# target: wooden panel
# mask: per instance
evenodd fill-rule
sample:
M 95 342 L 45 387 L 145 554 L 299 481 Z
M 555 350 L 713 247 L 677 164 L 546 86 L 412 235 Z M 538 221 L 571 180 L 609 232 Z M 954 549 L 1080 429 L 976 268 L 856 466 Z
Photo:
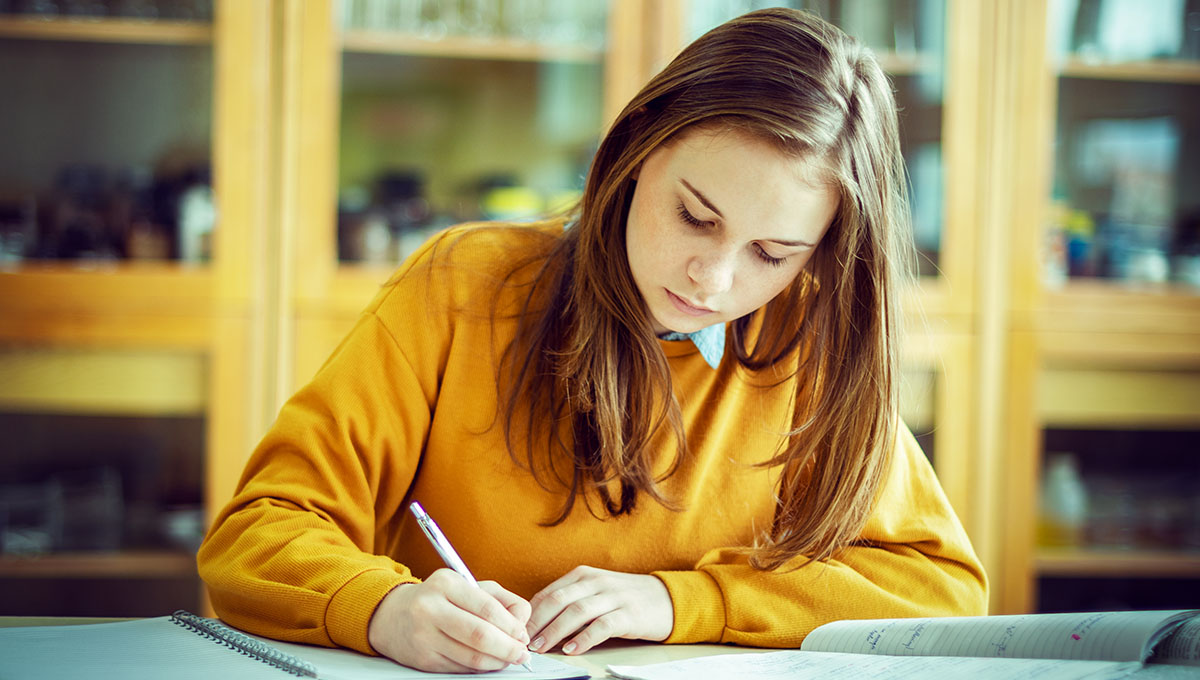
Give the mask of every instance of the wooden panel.
M 912 431 L 928 431 L 935 426 L 935 405 L 937 375 L 935 371 L 924 367 L 909 367 L 903 370 L 900 393 L 900 407 L 902 419 Z
M 183 45 L 190 44 L 206 44 L 212 41 L 213 30 L 210 24 L 195 22 L 169 21 L 142 21 L 119 19 L 100 19 L 84 20 L 0 17 L 0 37 L 7 38 L 101 42 Z
M 195 576 L 197 572 L 195 557 L 188 553 L 165 551 L 133 551 L 112 553 L 75 553 L 27 557 L 0 557 L 0 577 L 9 579 L 52 578 L 121 579 L 176 578 Z
M 1036 334 L 1016 332 L 1011 335 L 1006 392 L 1008 433 L 1004 461 L 995 478 L 980 483 L 994 486 L 995 499 L 991 510 L 998 525 L 1003 551 L 988 568 L 993 580 L 991 613 L 1015 614 L 1032 612 L 1034 607 L 1033 558 L 1035 538 L 1041 434 L 1035 406 L 1036 383 L 1039 367 L 1039 358 Z
M 1042 351 L 1047 361 L 1055 362 L 1131 368 L 1200 369 L 1200 335 L 1176 333 L 1139 333 L 1068 331 L 1041 331 L 1039 335 Z
M 1200 334 L 1200 290 L 1169 286 L 1146 286 L 1120 285 L 1100 280 L 1074 280 L 1062 289 L 1046 292 L 1044 304 L 1036 315 L 1031 317 L 1021 316 L 1014 319 L 1014 323 L 1024 325 L 1032 323 L 1038 329 L 1051 332 L 1076 331 L 1100 331 L 1130 333 Z
M 213 277 L 209 268 L 167 262 L 136 262 L 119 264 L 27 263 L 16 269 L 0 272 L 0 320 L 11 314 L 33 313 L 40 315 L 63 313 L 104 315 L 111 314 L 149 314 L 184 317 L 205 314 L 211 310 Z
M 0 340 L 17 346 L 39 346 L 162 348 L 207 350 L 212 323 L 211 318 L 203 316 L 136 316 L 112 313 L 104 314 L 42 314 L 32 311 L 22 313 L 0 312 Z
M 603 55 L 600 50 L 582 46 L 560 45 L 550 45 L 534 42 L 500 38 L 486 39 L 461 37 L 429 38 L 420 35 L 395 32 L 353 30 L 342 33 L 342 50 L 350 52 L 356 52 L 435 57 L 544 62 L 599 63 Z
M 1200 425 L 1200 372 L 1111 371 L 1082 368 L 1051 367 L 1041 374 L 1038 389 L 1038 415 L 1046 426 L 1090 428 L 1139 429 L 1158 427 L 1192 427 Z
M 1069 77 L 1108 80 L 1126 80 L 1140 82 L 1155 82 L 1189 84 L 1200 84 L 1200 63 L 1193 60 L 1173 60 L 1167 59 L 1147 61 L 1115 63 L 1097 63 L 1077 58 L 1069 58 L 1061 67 L 1059 71 L 1060 76 Z
M 1200 575 L 1200 553 L 1188 553 L 1157 551 L 1050 550 L 1040 550 L 1036 557 L 1036 570 L 1042 576 L 1127 578 L 1131 577 L 1150 578 L 1194 578 Z
M 54 412 L 123 415 L 184 415 L 204 413 L 208 397 L 205 357 L 196 354 L 36 349 L 36 350 L 0 351 L 0 409 L 29 412 Z

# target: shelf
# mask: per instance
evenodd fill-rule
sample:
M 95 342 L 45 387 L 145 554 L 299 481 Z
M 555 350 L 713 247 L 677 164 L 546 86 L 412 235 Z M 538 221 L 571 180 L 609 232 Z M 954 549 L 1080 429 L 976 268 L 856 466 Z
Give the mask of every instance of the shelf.
M 0 38 L 31 39 L 35 40 L 174 45 L 200 45 L 211 44 L 213 37 L 213 26 L 207 23 L 176 21 L 143 21 L 99 18 L 91 20 L 22 18 L 0 17 Z
M 1118 578 L 1126 577 L 1141 578 L 1200 578 L 1200 552 L 1147 551 L 1143 550 L 1063 549 L 1041 549 L 1036 553 L 1035 566 L 1038 576 Z
M 214 277 L 209 267 L 186 265 L 174 262 L 75 263 L 66 262 L 28 262 L 15 269 L 0 269 L 0 340 L 20 342 L 64 341 L 79 345 L 91 342 L 191 348 L 206 347 L 211 336 Z
M 916 75 L 932 73 L 936 72 L 942 68 L 942 62 L 937 56 L 929 54 L 913 52 L 879 51 L 875 53 L 876 58 L 883 70 L 892 75 Z
M 208 395 L 208 375 L 206 357 L 196 352 L 73 350 L 39 348 L 35 349 L 0 350 L 0 410 L 15 412 L 96 415 L 196 416 L 205 414 Z
M 1184 84 L 1200 84 L 1200 62 L 1185 60 L 1151 60 L 1131 62 L 1098 62 L 1074 58 L 1066 60 L 1059 69 L 1059 76 L 1084 79 L 1154 82 Z
M 1117 359 L 1124 361 L 1200 365 L 1200 290 L 1172 285 L 1128 284 L 1092 279 L 1075 279 L 1060 288 L 1046 291 L 1036 309 L 1015 312 L 1012 319 L 1014 329 L 1038 334 L 1044 354 L 1049 358 L 1096 360 Z
M 603 49 L 568 45 L 554 45 L 500 38 L 492 39 L 457 37 L 431 39 L 420 35 L 381 31 L 352 30 L 344 32 L 342 36 L 343 51 L 348 52 L 490 60 L 545 62 L 598 63 L 603 59 Z
M 1200 429 L 1200 372 L 1172 370 L 1095 369 L 1090 367 L 1049 367 L 1041 373 L 1038 381 L 1037 412 L 1043 427 L 1090 429 Z
M 0 556 L 0 579 L 49 579 L 66 578 L 89 579 L 170 579 L 196 577 L 197 569 L 194 555 L 177 551 L 135 551 L 108 553 L 72 553 L 36 556 Z

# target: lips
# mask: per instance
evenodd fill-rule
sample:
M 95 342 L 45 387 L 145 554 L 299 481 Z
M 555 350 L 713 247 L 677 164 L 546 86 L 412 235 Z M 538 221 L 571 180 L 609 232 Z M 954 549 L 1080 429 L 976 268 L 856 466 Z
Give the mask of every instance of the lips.
M 675 307 L 680 311 L 688 315 L 695 316 L 700 316 L 713 313 L 714 310 L 694 305 L 667 289 L 667 295 Z

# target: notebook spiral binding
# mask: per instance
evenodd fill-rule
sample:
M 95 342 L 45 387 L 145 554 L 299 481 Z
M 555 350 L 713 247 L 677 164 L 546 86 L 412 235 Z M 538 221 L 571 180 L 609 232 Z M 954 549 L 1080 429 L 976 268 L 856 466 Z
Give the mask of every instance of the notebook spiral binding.
M 183 610 L 178 610 L 170 616 L 172 622 L 248 657 L 258 660 L 295 676 L 317 678 L 317 669 L 311 664 L 295 656 L 283 652 L 231 628 L 215 620 L 200 617 Z

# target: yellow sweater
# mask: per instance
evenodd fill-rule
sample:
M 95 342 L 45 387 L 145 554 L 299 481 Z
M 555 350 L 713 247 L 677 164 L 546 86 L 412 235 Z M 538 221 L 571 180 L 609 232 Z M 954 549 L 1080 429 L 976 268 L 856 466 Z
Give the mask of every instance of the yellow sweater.
M 894 462 L 862 537 L 867 545 L 849 548 L 836 560 L 779 573 L 757 571 L 738 550 L 771 524 L 778 470 L 751 467 L 774 452 L 789 425 L 788 398 L 793 382 L 767 389 L 728 355 L 714 371 L 690 342 L 661 342 L 681 404 L 691 455 L 662 487 L 683 509 L 673 511 L 643 497 L 632 515 L 600 519 L 580 501 L 563 524 L 539 527 L 561 507 L 562 494 L 544 489 L 509 457 L 496 415 L 495 361 L 514 331 L 513 323 L 491 320 L 492 305 L 513 309 L 524 289 L 508 289 L 495 298 L 497 277 L 518 258 L 543 251 L 554 227 L 542 228 L 540 241 L 522 227 L 477 231 L 454 248 L 427 245 L 394 274 L 316 376 L 288 402 L 248 463 L 235 496 L 215 521 L 199 554 L 199 566 L 219 616 L 236 626 L 277 639 L 347 647 L 370 653 L 366 628 L 377 603 L 397 584 L 415 582 L 443 565 L 405 509 L 409 500 L 419 500 L 437 521 L 479 580 L 494 580 L 526 599 L 577 565 L 657 575 L 671 592 L 675 621 L 668 643 L 725 642 L 751 646 L 793 647 L 816 625 L 843 618 L 982 614 L 986 603 L 986 577 L 916 440 L 904 429 L 895 444 Z M 663 466 L 674 456 L 673 439 L 663 433 Z

